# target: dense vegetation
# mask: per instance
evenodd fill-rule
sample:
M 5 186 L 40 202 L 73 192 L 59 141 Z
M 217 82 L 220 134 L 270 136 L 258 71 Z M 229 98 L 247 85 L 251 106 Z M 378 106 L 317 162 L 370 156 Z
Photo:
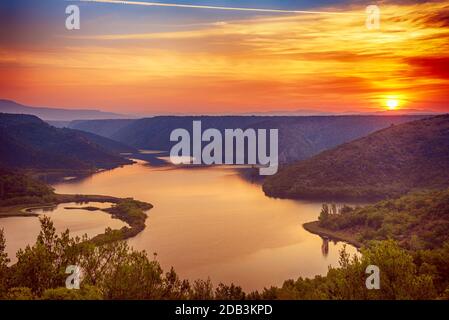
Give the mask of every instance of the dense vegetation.
M 148 216 L 145 212 L 149 210 L 153 207 L 151 204 L 135 200 L 131 198 L 122 199 L 113 197 L 105 196 L 75 195 L 65 195 L 55 194 L 51 187 L 31 177 L 13 170 L 0 168 L 0 218 L 3 216 L 19 216 L 34 215 L 21 211 L 28 206 L 52 206 L 59 203 L 77 202 L 81 203 L 86 202 L 110 202 L 115 204 L 111 207 L 102 210 L 112 215 L 112 217 L 122 220 L 128 224 L 119 230 L 114 230 L 108 229 L 105 234 L 99 234 L 91 240 L 97 244 L 104 244 L 110 242 L 128 239 L 140 233 L 145 227 L 145 222 Z M 98 208 L 86 207 L 85 210 L 97 209 Z
M 449 114 L 389 127 L 360 139 L 350 142 L 306 160 L 284 167 L 276 174 L 267 178 L 263 186 L 265 193 L 270 196 L 290 198 L 304 198 L 339 199 L 343 198 L 358 199 L 378 199 L 398 196 L 413 190 L 438 189 L 449 187 Z
M 127 153 L 137 153 L 138 150 L 123 143 L 98 135 L 92 133 L 79 130 L 71 129 L 71 131 L 83 137 L 92 143 L 95 144 L 109 152 L 114 154 Z
M 240 286 L 220 284 L 214 289 L 210 280 L 197 280 L 192 283 L 179 277 L 173 269 L 164 273 L 156 259 L 149 259 L 145 252 L 133 251 L 124 241 L 114 241 L 101 245 L 97 245 L 86 238 L 71 238 L 68 231 L 57 235 L 51 221 L 45 217 L 41 219 L 42 228 L 35 244 L 17 252 L 17 263 L 9 267 L 9 259 L 5 252 L 5 238 L 0 230 L 0 299 L 192 299 L 362 299 L 449 299 L 449 243 L 437 249 L 408 252 L 393 241 L 374 242 L 362 250 L 362 258 L 351 257 L 343 250 L 340 255 L 340 268 L 330 268 L 326 276 L 318 276 L 313 279 L 288 280 L 279 288 L 275 287 L 267 288 L 260 292 L 245 293 Z M 68 275 L 64 272 L 69 265 L 79 266 L 83 272 L 80 290 L 66 290 L 65 283 Z M 380 290 L 367 290 L 365 286 L 366 275 L 365 268 L 372 264 L 377 265 L 381 271 Z
M 132 161 L 123 158 L 118 153 L 126 150 L 123 145 L 102 137 L 97 137 L 90 133 L 84 133 L 77 130 L 54 128 L 33 115 L 0 114 L 0 166 L 12 168 L 31 169 L 76 169 L 91 170 L 101 168 L 111 168 L 121 165 L 132 163 Z
M 35 244 L 17 252 L 18 263 L 8 267 L 8 258 L 4 251 L 5 247 L 5 238 L 0 230 L 0 298 L 7 299 L 173 299 L 202 298 L 207 299 L 213 297 L 211 281 L 197 281 L 192 284 L 185 280 L 181 280 L 172 268 L 169 272 L 164 273 L 157 261 L 149 259 L 145 253 L 132 250 L 124 241 L 115 241 L 99 246 L 84 238 L 70 238 L 68 231 L 58 236 L 51 221 L 44 217 L 41 221 L 42 229 Z M 68 275 L 64 273 L 68 265 L 76 265 L 82 268 L 82 284 L 80 290 L 69 290 L 65 288 L 65 281 Z M 242 298 L 243 294 L 240 287 L 220 285 L 215 292 L 216 298 Z
M 432 191 L 411 193 L 398 199 L 387 200 L 368 206 L 356 208 L 345 206 L 339 208 L 334 205 L 324 205 L 319 218 L 320 227 L 336 231 L 343 231 L 356 237 L 362 244 L 370 240 L 379 240 L 394 239 L 402 246 L 410 250 L 425 249 L 431 249 L 441 246 L 441 244 L 449 241 L 449 189 L 441 191 Z
M 177 128 L 183 128 L 191 132 L 193 120 L 201 120 L 203 129 L 214 128 L 222 132 L 226 129 L 246 128 L 263 129 L 279 129 L 279 162 L 285 163 L 308 158 L 322 151 L 361 137 L 380 129 L 385 128 L 393 124 L 398 124 L 422 118 L 422 116 L 310 116 L 304 117 L 286 116 L 160 116 L 158 117 L 140 119 L 132 121 L 128 120 L 108 120 L 76 121 L 68 125 L 72 128 L 95 133 L 133 146 L 139 149 L 163 150 L 168 151 L 174 143 L 170 141 L 170 133 Z
M 11 265 L 5 251 L 5 240 L 0 230 L 0 299 L 7 299 L 449 299 L 449 245 L 448 238 L 449 190 L 411 194 L 395 200 L 383 201 L 371 206 L 359 208 L 324 206 L 320 220 L 322 226 L 331 230 L 345 230 L 354 233 L 359 231 L 364 244 L 361 257 L 350 257 L 342 250 L 339 268 L 330 268 L 326 276 L 318 276 L 312 279 L 286 280 L 282 287 L 267 288 L 260 292 L 245 293 L 238 285 L 219 284 L 215 289 L 210 280 L 198 280 L 191 282 L 180 279 L 173 269 L 165 273 L 155 259 L 150 259 L 145 252 L 132 251 L 123 240 L 138 233 L 145 225 L 146 213 L 151 205 L 130 199 L 120 199 L 108 212 L 130 225 L 119 230 L 107 229 L 105 233 L 92 238 L 71 238 L 68 231 L 57 235 L 51 221 L 45 217 L 41 219 L 42 229 L 36 243 L 17 252 L 17 264 Z M 2 177 L 4 194 L 15 199 L 19 196 L 34 194 L 39 199 L 53 193 L 50 188 L 27 177 L 7 172 Z M 67 265 L 78 265 L 82 269 L 83 279 L 80 290 L 65 289 L 66 271 Z M 381 271 L 381 290 L 367 290 L 365 286 L 365 268 L 371 264 L 377 265 Z M 67 196 L 54 195 L 62 198 L 57 201 L 68 201 Z M 88 199 L 81 196 L 72 196 L 82 201 Z M 367 241 L 370 239 L 378 239 L 383 241 Z
M 53 189 L 47 185 L 32 178 L 26 175 L 10 170 L 0 168 L 0 206 L 19 204 L 36 203 L 44 203 L 54 201 L 54 196 Z
M 449 269 L 447 263 L 449 256 L 449 243 L 445 244 L 442 248 L 415 252 L 406 251 L 392 240 L 373 242 L 367 247 L 363 248 L 361 258 L 351 257 L 343 251 L 340 255 L 340 268 L 331 268 L 325 277 L 318 276 L 313 279 L 306 279 L 300 278 L 296 281 L 292 280 L 286 281 L 281 288 L 272 289 L 274 297 L 282 299 L 356 299 L 360 300 L 373 299 L 397 299 L 449 299 Z M 380 290 L 367 290 L 365 286 L 366 275 L 365 271 L 368 265 L 377 265 L 380 270 Z
M 412 193 L 399 199 L 385 201 L 362 208 L 324 206 L 320 218 L 320 226 L 329 230 L 343 231 L 358 238 L 363 244 L 361 257 L 349 257 L 345 250 L 340 253 L 340 268 L 330 268 L 326 276 L 318 276 L 312 279 L 286 280 L 282 287 L 267 288 L 260 292 L 245 293 L 238 285 L 219 284 L 215 289 L 210 280 L 197 280 L 192 283 L 179 277 L 173 269 L 165 273 L 155 258 L 149 258 L 146 253 L 132 250 L 123 240 L 135 235 L 145 227 L 146 213 L 151 205 L 130 199 L 117 200 L 114 206 L 106 211 L 130 225 L 119 230 L 109 230 L 91 239 L 70 237 L 68 230 L 58 236 L 51 221 L 45 217 L 41 219 L 41 231 L 35 243 L 16 253 L 18 262 L 11 266 L 5 250 L 6 240 L 0 229 L 0 299 L 449 299 L 449 190 Z M 449 116 L 443 116 L 392 127 L 325 153 L 284 170 L 264 186 L 279 196 L 370 196 L 381 197 L 400 194 L 416 188 L 441 188 L 448 185 L 448 152 Z M 51 168 L 70 165 L 80 168 L 95 167 L 118 157 L 99 146 L 102 137 L 93 142 L 86 134 L 66 129 L 57 129 L 47 125 L 34 116 L 0 115 L 0 164 L 24 168 Z M 0 205 L 32 203 L 62 202 L 75 196 L 55 195 L 49 187 L 26 176 L 9 170 L 0 170 Z M 65 289 L 66 269 L 68 265 L 77 265 L 82 269 L 83 279 L 80 290 Z M 381 290 L 366 290 L 366 267 L 373 264 L 381 269 Z M 253 126 L 273 127 L 277 119 L 267 117 L 266 123 L 252 123 Z M 292 135 L 299 133 L 299 124 L 290 125 Z M 313 119 L 313 127 L 322 128 L 321 119 Z M 352 133 L 333 140 L 344 139 L 361 132 Z M 151 128 L 162 134 L 166 132 L 156 126 Z M 141 124 L 144 132 L 147 125 L 145 121 Z M 333 134 L 331 128 L 325 135 Z M 297 139 L 301 143 L 308 140 Z M 87 158 L 77 158 L 73 154 Z M 229 125 L 224 121 L 221 126 Z
M 147 217 L 145 211 L 150 210 L 153 206 L 150 204 L 132 199 L 123 199 L 110 208 L 104 209 L 102 210 L 109 213 L 114 217 L 128 223 L 129 227 L 126 226 L 119 230 L 110 230 L 109 228 L 105 234 L 98 235 L 92 239 L 97 244 L 103 244 L 109 242 L 123 240 L 133 237 L 144 230 Z

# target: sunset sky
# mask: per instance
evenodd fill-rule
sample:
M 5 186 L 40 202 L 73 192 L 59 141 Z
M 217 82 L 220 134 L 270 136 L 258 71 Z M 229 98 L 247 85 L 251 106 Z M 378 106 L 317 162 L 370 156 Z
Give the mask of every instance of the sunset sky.
M 293 10 L 311 10 L 315 13 L 271 12 L 152 6 L 55 0 L 1 0 L 0 5 L 0 98 L 14 100 L 27 105 L 72 108 L 93 108 L 122 113 L 157 114 L 188 113 L 243 113 L 309 110 L 320 112 L 368 112 L 391 108 L 429 110 L 449 113 L 449 1 L 335 1 L 251 0 L 247 1 L 175 0 L 153 2 L 215 6 Z M 81 30 L 65 30 L 65 6 L 77 3 L 81 12 Z M 368 30 L 365 25 L 365 7 L 370 4 L 377 4 L 382 12 L 380 30 Z

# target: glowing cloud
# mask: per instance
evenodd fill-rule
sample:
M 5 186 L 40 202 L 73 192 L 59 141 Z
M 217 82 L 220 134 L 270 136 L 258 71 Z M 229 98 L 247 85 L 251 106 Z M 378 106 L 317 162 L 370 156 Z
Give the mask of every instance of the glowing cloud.
M 0 51 L 0 67 L 3 75 L 0 80 L 0 96 L 31 104 L 85 107 L 97 106 L 121 112 L 126 106 L 134 111 L 149 113 L 228 113 L 308 109 L 339 112 L 385 110 L 387 98 L 394 97 L 399 101 L 401 109 L 431 109 L 447 111 L 449 76 L 448 67 L 449 55 L 449 28 L 442 13 L 449 11 L 449 5 L 437 2 L 415 4 L 385 5 L 381 7 L 382 17 L 380 30 L 366 30 L 364 16 L 359 15 L 363 8 L 349 6 L 341 9 L 345 14 L 320 14 L 328 10 L 307 14 L 274 15 L 201 24 L 180 28 L 155 28 L 150 19 L 137 21 L 124 10 L 120 15 L 120 21 L 111 20 L 106 26 L 100 18 L 101 12 L 90 21 L 86 21 L 80 32 L 60 33 L 49 46 L 31 44 L 28 48 L 3 47 Z M 135 28 L 121 28 L 125 22 Z

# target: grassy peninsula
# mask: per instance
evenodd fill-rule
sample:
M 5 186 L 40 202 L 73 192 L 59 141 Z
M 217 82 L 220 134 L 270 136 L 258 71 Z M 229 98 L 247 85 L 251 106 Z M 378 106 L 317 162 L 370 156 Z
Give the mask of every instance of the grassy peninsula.
M 38 215 L 26 209 L 53 206 L 57 204 L 75 202 L 79 203 L 96 202 L 102 202 L 113 203 L 113 207 L 101 210 L 112 215 L 112 217 L 119 219 L 127 223 L 128 225 L 119 230 L 113 230 L 107 229 L 105 233 L 98 235 L 90 240 L 100 245 L 109 242 L 127 239 L 136 235 L 144 229 L 147 216 L 146 212 L 152 208 L 151 204 L 135 200 L 131 198 L 119 198 L 110 196 L 98 195 L 78 195 L 56 194 L 53 189 L 44 183 L 34 179 L 27 175 L 14 171 L 4 169 L 0 169 L 0 218 L 15 216 L 35 216 Z

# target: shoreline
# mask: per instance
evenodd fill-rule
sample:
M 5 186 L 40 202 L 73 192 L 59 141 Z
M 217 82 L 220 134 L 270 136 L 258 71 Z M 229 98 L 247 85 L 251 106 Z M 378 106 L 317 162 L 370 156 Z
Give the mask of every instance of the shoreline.
M 122 199 L 110 196 L 94 195 L 81 195 L 59 194 L 54 194 L 51 200 L 52 201 L 21 204 L 0 206 L 0 218 L 19 216 L 37 216 L 37 214 L 26 212 L 27 209 L 36 209 L 48 207 L 64 203 L 77 202 L 106 202 L 117 203 L 124 199 Z
M 37 217 L 42 215 L 37 213 L 27 212 L 31 209 L 36 209 L 49 207 L 65 203 L 78 202 L 106 202 L 116 204 L 113 207 L 99 210 L 110 214 L 112 218 L 121 220 L 129 225 L 117 230 L 113 230 L 93 236 L 90 240 L 96 244 L 105 244 L 111 242 L 123 240 L 134 237 L 146 228 L 145 222 L 147 218 L 146 212 L 153 208 L 152 204 L 135 200 L 132 198 L 119 198 L 110 196 L 94 195 L 85 195 L 55 194 L 51 201 L 40 203 L 33 203 L 8 206 L 0 206 L 0 219 L 12 217 Z
M 355 237 L 349 235 L 341 232 L 329 230 L 321 227 L 319 225 L 319 221 L 312 221 L 314 222 L 303 223 L 303 228 L 307 231 L 313 234 L 315 234 L 321 237 L 327 237 L 331 240 L 340 241 L 354 246 L 358 249 L 362 248 L 362 243 L 355 239 Z

